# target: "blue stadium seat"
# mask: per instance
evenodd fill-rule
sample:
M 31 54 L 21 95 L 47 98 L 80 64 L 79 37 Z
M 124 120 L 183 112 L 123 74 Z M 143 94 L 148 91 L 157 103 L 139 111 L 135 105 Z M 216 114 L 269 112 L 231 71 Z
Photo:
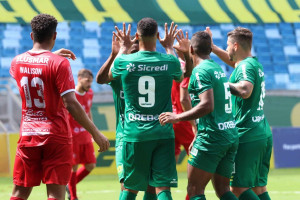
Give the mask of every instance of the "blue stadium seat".
M 300 63 L 300 55 L 288 55 L 287 58 L 288 58 L 288 62 L 291 63 Z
M 289 73 L 288 69 L 286 64 L 281 64 L 275 63 L 274 66 L 274 72 L 277 73 Z

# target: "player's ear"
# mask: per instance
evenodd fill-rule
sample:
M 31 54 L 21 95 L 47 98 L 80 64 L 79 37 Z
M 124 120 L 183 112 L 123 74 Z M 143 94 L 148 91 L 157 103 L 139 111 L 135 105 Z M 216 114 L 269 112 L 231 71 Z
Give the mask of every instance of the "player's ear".
M 53 40 L 56 40 L 57 32 L 55 32 L 53 36 Z
M 194 56 L 195 52 L 193 48 L 191 44 L 190 46 L 190 52 L 192 56 L 193 54 Z
M 136 39 L 139 40 L 139 36 L 137 32 L 135 34 Z
M 33 32 L 31 32 L 30 35 L 31 39 L 34 40 Z

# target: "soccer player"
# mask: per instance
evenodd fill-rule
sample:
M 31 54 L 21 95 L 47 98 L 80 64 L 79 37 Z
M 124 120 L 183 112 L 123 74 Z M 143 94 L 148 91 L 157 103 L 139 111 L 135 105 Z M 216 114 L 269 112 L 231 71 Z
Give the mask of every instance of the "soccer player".
M 227 46 L 227 52 L 212 44 L 213 52 L 221 58 L 225 62 L 235 68 L 230 78 L 230 92 L 234 95 L 232 99 L 233 111 L 239 136 L 239 145 L 235 161 L 235 169 L 232 180 L 231 185 L 233 193 L 242 200 L 248 199 L 255 200 L 270 200 L 266 187 L 272 149 L 272 135 L 270 127 L 264 113 L 265 84 L 264 77 L 263 66 L 258 62 L 257 58 L 251 55 L 252 39 L 252 33 L 249 29 L 239 27 L 228 33 Z M 212 34 L 208 26 L 206 30 L 209 34 Z
M 188 89 L 191 96 L 193 107 L 191 110 L 179 114 L 175 114 L 170 112 L 162 113 L 159 117 L 160 123 L 165 126 L 169 123 L 176 123 L 180 121 L 199 120 L 198 127 L 198 132 L 194 143 L 190 153 L 188 164 L 188 195 L 191 200 L 205 200 L 204 189 L 211 179 L 217 195 L 222 200 L 235 200 L 237 199 L 231 191 L 229 186 L 230 178 L 233 168 L 233 163 L 238 145 L 238 136 L 235 127 L 235 123 L 233 119 L 231 107 L 231 94 L 229 90 L 229 84 L 225 74 L 219 65 L 210 59 L 211 47 L 211 38 L 208 33 L 202 31 L 194 34 L 191 40 L 190 52 L 195 67 L 190 78 L 189 88 Z
M 15 57 L 11 63 L 10 73 L 17 83 L 22 101 L 22 115 L 20 131 L 20 137 L 18 143 L 14 167 L 13 177 L 14 187 L 10 200 L 26 200 L 29 196 L 34 186 L 39 186 L 41 181 L 47 185 L 47 192 L 48 200 L 64 200 L 65 196 L 65 186 L 70 179 L 72 163 L 72 155 L 71 132 L 68 121 L 68 111 L 86 129 L 91 133 L 95 141 L 99 146 L 101 153 L 109 148 L 109 142 L 107 138 L 101 134 L 85 113 L 81 106 L 76 99 L 74 92 L 74 81 L 70 65 L 67 59 L 56 55 L 50 52 L 55 43 L 56 35 L 57 20 L 52 16 L 45 14 L 39 14 L 31 20 L 33 47 L 31 50 Z
M 76 184 L 77 184 L 91 172 L 95 168 L 96 158 L 91 135 L 69 114 L 69 120 L 73 138 L 73 161 L 72 172 L 70 180 L 67 187 L 68 198 L 72 200 L 77 200 Z M 75 94 L 78 101 L 82 106 L 91 121 L 92 117 L 91 109 L 92 105 L 93 93 L 91 86 L 93 79 L 93 75 L 91 71 L 87 69 L 81 69 L 78 73 L 78 83 L 75 88 Z M 77 171 L 79 164 L 83 164 L 83 166 Z
M 115 35 L 113 35 L 112 42 L 112 51 L 107 61 L 103 64 L 98 72 L 96 77 L 97 83 L 101 84 L 108 83 L 112 87 L 113 93 L 113 97 L 115 105 L 116 119 L 116 135 L 115 154 L 116 164 L 119 180 L 121 184 L 121 189 L 119 199 L 121 199 L 124 188 L 123 182 L 124 178 L 123 167 L 122 154 L 122 150 L 123 138 L 122 134 L 124 126 L 124 110 L 125 106 L 124 97 L 121 80 L 119 79 L 108 82 L 108 73 L 111 67 L 114 60 L 118 54 L 120 49 L 120 45 Z M 157 200 L 156 195 L 154 187 L 148 186 L 147 190 L 144 195 L 143 200 Z M 136 52 L 139 51 L 139 44 L 137 39 L 126 53 L 131 54 Z M 132 41 L 136 36 L 131 36 Z
M 172 55 L 167 55 L 156 52 L 156 43 L 157 37 L 168 52 L 173 51 L 173 45 L 176 33 L 171 24 L 170 32 L 165 34 L 171 35 L 163 40 L 159 37 L 157 24 L 156 21 L 150 18 L 143 18 L 138 23 L 136 37 L 139 41 L 139 52 L 127 55 L 123 54 L 116 58 L 113 66 L 110 71 L 109 77 L 111 80 L 116 79 L 121 79 L 124 92 L 125 104 L 125 119 L 123 137 L 123 147 L 122 154 L 124 162 L 123 166 L 124 176 L 124 185 L 125 189 L 121 199 L 135 199 L 137 191 L 145 191 L 148 184 L 156 188 L 157 196 L 159 200 L 166 199 L 172 199 L 170 189 L 177 186 L 177 176 L 175 159 L 174 154 L 174 133 L 171 125 L 163 127 L 160 126 L 158 119 L 159 114 L 164 111 L 171 111 L 171 92 L 172 80 L 174 79 L 180 82 L 183 78 L 178 59 Z M 121 47 L 120 51 L 126 52 L 134 41 L 130 41 L 130 27 L 126 35 L 125 24 L 122 32 L 117 29 L 116 35 L 120 41 Z

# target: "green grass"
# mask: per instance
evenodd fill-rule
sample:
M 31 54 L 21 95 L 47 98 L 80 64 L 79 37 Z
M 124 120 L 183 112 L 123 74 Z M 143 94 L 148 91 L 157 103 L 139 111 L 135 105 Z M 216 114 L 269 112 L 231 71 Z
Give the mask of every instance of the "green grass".
M 268 189 L 272 200 L 300 200 L 300 189 L 299 185 L 300 175 L 300 168 L 296 168 L 294 169 L 274 169 L 270 171 Z M 78 185 L 78 196 L 80 200 L 114 200 L 118 199 L 120 187 L 118 183 L 117 176 L 111 175 L 93 175 L 89 176 Z M 178 188 L 172 189 L 172 195 L 174 200 L 184 200 L 186 193 L 187 178 L 185 173 L 179 173 L 179 184 Z M 13 186 L 12 182 L 12 178 L 8 177 L 0 177 L 0 200 L 9 199 Z M 37 200 L 46 199 L 46 189 L 45 185 L 43 185 L 34 188 L 29 200 Z M 209 184 L 206 189 L 206 196 L 208 200 L 217 200 L 217 197 L 215 195 L 211 184 Z M 143 192 L 138 195 L 137 200 L 142 200 Z

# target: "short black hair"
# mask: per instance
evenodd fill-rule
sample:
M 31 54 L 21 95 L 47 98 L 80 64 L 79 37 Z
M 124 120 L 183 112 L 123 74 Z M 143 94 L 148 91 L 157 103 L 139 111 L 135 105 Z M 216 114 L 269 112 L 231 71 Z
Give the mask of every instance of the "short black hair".
M 210 54 L 212 49 L 211 46 L 211 38 L 209 34 L 207 32 L 203 31 L 201 31 L 194 33 L 191 40 L 191 44 L 194 50 L 198 56 L 204 55 L 208 55 Z
M 34 41 L 42 43 L 43 42 L 50 40 L 53 35 L 56 31 L 57 24 L 58 24 L 57 20 L 53 16 L 46 14 L 40 14 L 36 16 L 31 20 L 31 26 L 33 34 Z
M 249 29 L 241 27 L 237 27 L 232 31 L 230 31 L 227 35 L 229 39 L 230 39 L 232 43 L 236 42 L 241 45 L 241 47 L 245 50 L 251 50 L 252 44 L 252 39 L 253 35 L 251 31 Z
M 150 18 L 144 18 L 140 20 L 137 25 L 137 29 L 140 35 L 146 37 L 156 36 L 154 35 L 157 33 L 158 27 L 157 23 L 154 19 Z

